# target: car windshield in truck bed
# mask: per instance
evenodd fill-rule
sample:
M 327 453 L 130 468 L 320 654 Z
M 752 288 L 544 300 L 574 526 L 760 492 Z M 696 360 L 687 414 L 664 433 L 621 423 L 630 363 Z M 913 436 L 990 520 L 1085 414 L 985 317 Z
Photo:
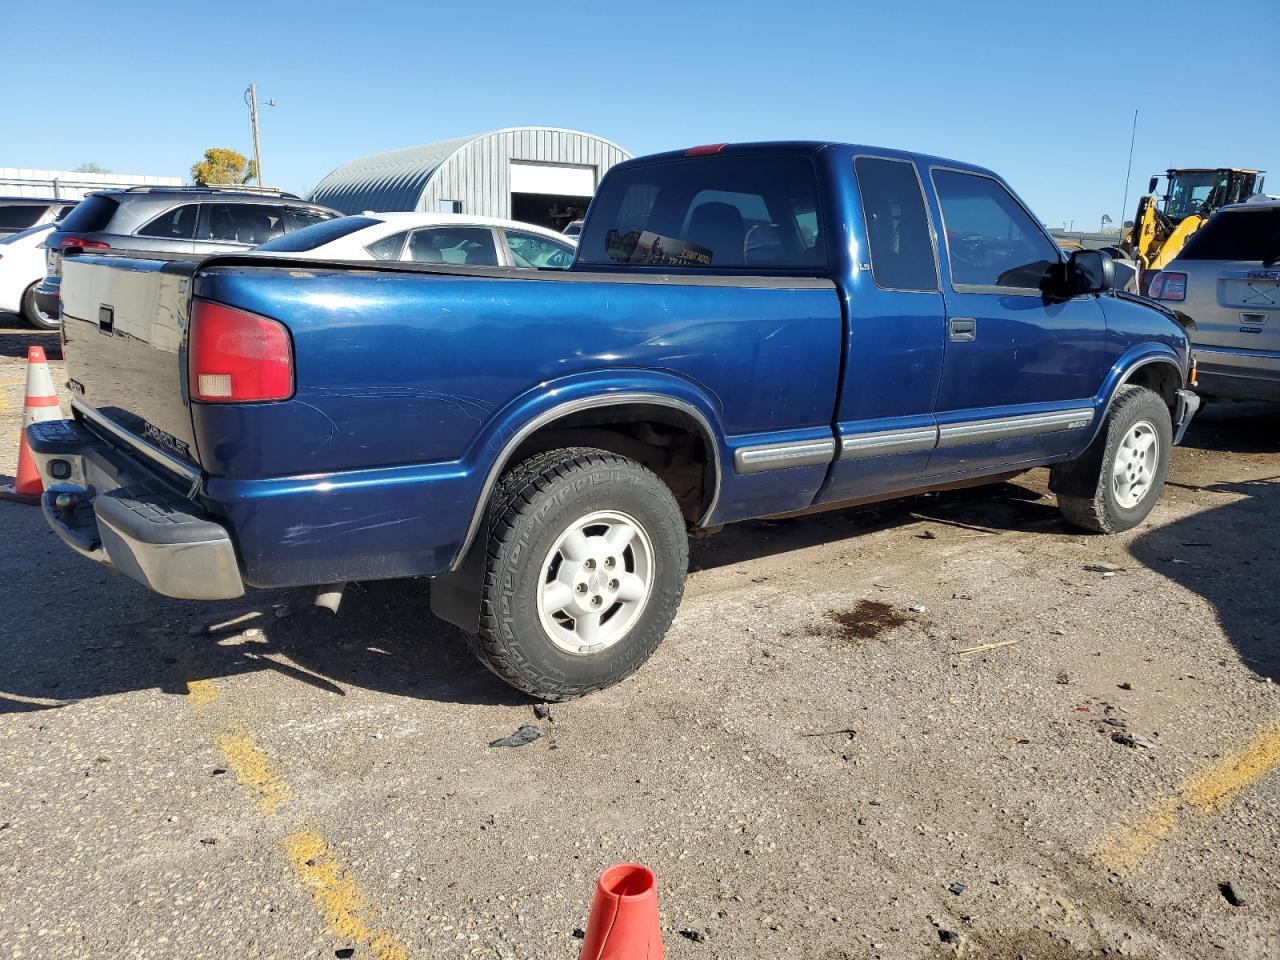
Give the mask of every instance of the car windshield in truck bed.
M 578 263 L 704 269 L 795 270 L 814 272 L 826 266 L 826 251 L 818 208 L 815 166 L 808 157 L 767 155 L 689 158 L 617 168 L 606 177 L 593 203 L 578 249 Z

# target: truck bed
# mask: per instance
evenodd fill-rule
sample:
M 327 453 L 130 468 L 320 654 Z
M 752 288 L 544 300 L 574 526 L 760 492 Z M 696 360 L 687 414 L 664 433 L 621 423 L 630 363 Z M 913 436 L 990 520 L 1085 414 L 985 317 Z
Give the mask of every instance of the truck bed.
M 655 385 L 699 408 L 720 428 L 721 460 L 732 464 L 734 442 L 747 442 L 749 424 L 775 423 L 777 436 L 830 434 L 843 334 L 841 306 L 832 281 L 808 277 L 647 275 L 371 262 L 347 263 L 227 254 L 196 261 L 100 256 L 67 258 L 64 285 L 68 369 L 80 410 L 107 417 L 141 446 L 167 451 L 200 474 L 199 498 L 210 514 L 228 519 L 250 584 L 280 586 L 344 579 L 435 574 L 449 567 L 468 531 L 490 458 L 539 403 L 572 397 L 576 383 L 607 370 L 613 390 L 642 393 Z M 186 383 L 186 336 L 192 297 L 215 301 L 283 322 L 292 338 L 296 384 L 292 398 L 270 403 L 192 403 Z M 762 499 L 786 509 L 807 506 L 825 475 L 815 468 L 780 492 L 775 476 L 744 477 L 717 503 L 716 522 L 751 515 Z

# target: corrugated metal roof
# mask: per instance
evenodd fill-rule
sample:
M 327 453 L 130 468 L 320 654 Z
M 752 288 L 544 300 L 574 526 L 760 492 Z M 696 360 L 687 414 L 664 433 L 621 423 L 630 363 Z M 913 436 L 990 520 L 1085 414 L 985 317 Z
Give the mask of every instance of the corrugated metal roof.
M 612 142 L 584 132 L 550 127 L 512 127 L 363 157 L 337 168 L 320 181 L 307 199 L 351 214 L 366 211 L 411 211 L 434 208 L 434 203 L 442 197 L 464 202 L 465 212 L 505 217 L 511 215 L 506 176 L 509 160 L 594 165 L 597 177 L 614 164 L 629 158 L 629 154 Z
M 460 148 L 483 134 L 478 134 L 366 156 L 338 167 L 320 181 L 309 197 L 311 201 L 348 213 L 358 213 L 364 210 L 387 211 L 411 211 L 416 209 L 419 198 L 433 173 Z

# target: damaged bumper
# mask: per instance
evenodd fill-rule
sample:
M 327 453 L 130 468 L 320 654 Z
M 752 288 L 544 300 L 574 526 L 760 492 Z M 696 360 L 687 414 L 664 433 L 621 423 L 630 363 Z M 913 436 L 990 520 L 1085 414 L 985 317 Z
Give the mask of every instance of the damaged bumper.
M 83 556 L 116 569 L 158 593 L 175 598 L 210 600 L 237 598 L 245 593 L 232 540 L 224 527 L 201 513 L 198 506 L 152 471 L 103 440 L 77 420 L 58 420 L 32 424 L 27 431 L 28 443 L 45 486 L 41 505 L 47 522 L 65 543 Z

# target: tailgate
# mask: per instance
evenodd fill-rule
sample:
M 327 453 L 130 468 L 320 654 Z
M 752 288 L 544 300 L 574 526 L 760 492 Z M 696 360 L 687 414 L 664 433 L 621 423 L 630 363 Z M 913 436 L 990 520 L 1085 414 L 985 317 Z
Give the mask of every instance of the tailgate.
M 198 464 L 185 382 L 185 342 L 194 262 L 91 255 L 79 255 L 63 259 L 61 291 L 68 382 L 75 405 L 91 407 L 124 431 L 190 466 Z

